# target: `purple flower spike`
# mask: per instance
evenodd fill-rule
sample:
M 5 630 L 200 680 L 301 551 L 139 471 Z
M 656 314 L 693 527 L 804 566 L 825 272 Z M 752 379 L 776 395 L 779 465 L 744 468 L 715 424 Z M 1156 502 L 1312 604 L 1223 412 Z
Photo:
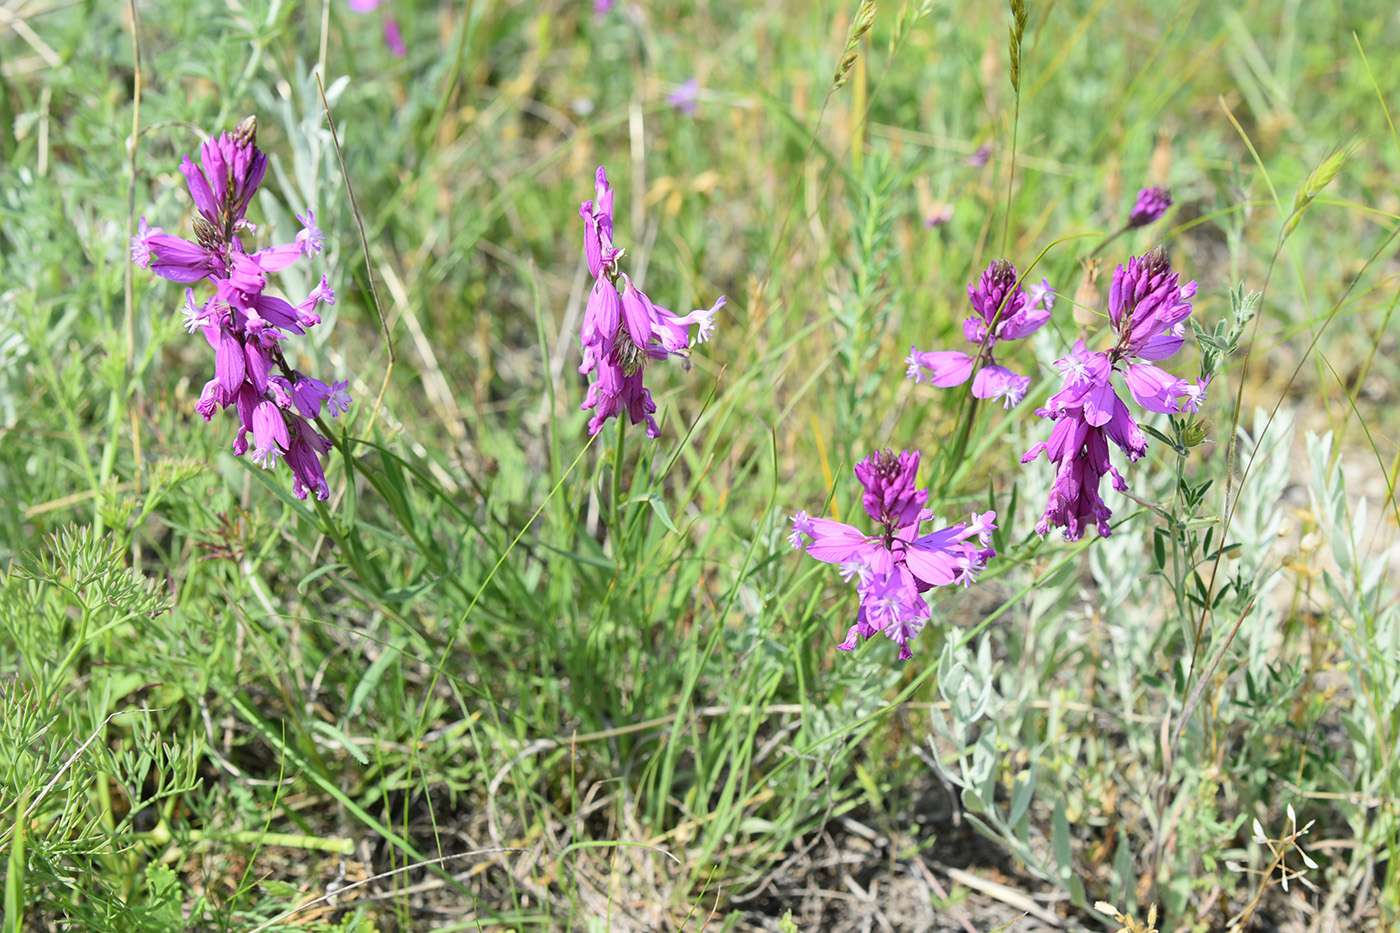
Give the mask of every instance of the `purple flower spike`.
M 1140 190 L 1128 221 L 1128 228 L 1133 229 L 1147 225 L 1159 219 L 1173 203 L 1170 191 L 1162 187 L 1148 187 Z
M 1147 440 L 1111 381 L 1118 372 L 1131 396 L 1146 411 L 1167 413 L 1196 410 L 1203 396 L 1206 383 L 1190 384 L 1153 364 L 1174 354 L 1184 341 L 1185 325 L 1197 287 L 1194 281 L 1182 286 L 1163 249 L 1141 256 L 1115 269 L 1110 297 L 1109 316 L 1116 343 L 1108 352 L 1089 351 L 1081 340 L 1056 366 L 1064 378 L 1063 386 L 1036 414 L 1056 422 L 1048 441 L 1033 445 L 1021 459 L 1028 463 L 1044 452 L 1057 470 L 1043 517 L 1036 529 L 1042 536 L 1058 526 L 1069 540 L 1079 539 L 1091 523 L 1103 537 L 1110 534 L 1111 511 L 1100 495 L 1101 480 L 1107 475 L 1118 491 L 1128 487 L 1109 459 L 1109 441 L 1121 449 L 1132 463 L 1146 454 Z
M 726 299 L 722 295 L 711 308 L 678 315 L 656 304 L 617 267 L 624 251 L 613 245 L 613 218 L 614 194 L 601 165 L 595 175 L 595 199 L 583 202 L 579 212 L 584 221 L 584 252 L 594 281 L 579 334 L 583 360 L 578 372 L 597 376 L 588 389 L 581 409 L 595 412 L 588 424 L 589 435 L 596 435 L 607 421 L 626 412 L 632 424 L 645 423 L 648 437 L 659 437 L 659 426 L 653 416 L 657 407 L 643 381 L 644 368 L 650 361 L 679 356 L 688 370 L 691 347 L 708 339 Z M 690 327 L 698 328 L 692 340 Z
M 801 510 L 792 517 L 793 531 L 788 539 L 793 548 L 802 548 L 816 560 L 839 565 L 842 577 L 855 582 L 860 601 L 856 619 L 838 648 L 851 651 L 862 641 L 882 632 L 900 646 L 899 659 L 906 660 L 913 656 L 909 644 L 932 614 L 922 594 L 935 586 L 970 585 L 994 554 L 989 544 L 996 513 L 973 514 L 970 520 L 920 536 L 920 524 L 932 520 L 932 512 L 924 507 L 928 492 L 914 488 L 920 454 L 904 450 L 898 457 L 888 450 L 874 453 L 857 465 L 854 472 L 864 488 L 862 501 L 868 515 L 881 527 L 873 535 L 835 520 L 811 517 Z
M 1119 338 L 1119 356 L 1160 360 L 1174 355 L 1184 341 L 1185 321 L 1192 311 L 1191 301 L 1197 290 L 1197 283 L 1193 281 L 1184 286 L 1179 285 L 1179 275 L 1173 271 L 1164 249 L 1159 247 L 1145 256 L 1130 258 L 1126 266 L 1121 265 L 1114 271 L 1109 302 L 1109 319 Z
M 212 227 L 212 235 L 227 240 L 247 226 L 244 216 L 250 200 L 263 179 L 267 166 L 266 156 L 256 147 L 256 119 L 250 116 L 239 123 L 232 133 L 226 132 L 206 140 L 201 146 L 200 163 L 198 167 L 186 157 L 180 165 L 197 209 Z M 201 242 L 206 239 L 204 233 L 196 226 Z
M 1010 409 L 1023 398 L 1030 384 L 1029 377 L 1018 374 L 998 363 L 993 350 L 998 341 L 1021 339 L 1034 333 L 1048 322 L 1056 293 L 1046 280 L 1025 290 L 1020 286 L 1015 266 L 1000 259 L 987 268 L 976 285 L 968 287 L 969 300 L 975 313 L 964 321 L 964 338 L 980 347 L 976 357 L 957 351 L 921 351 L 913 347 L 907 359 L 906 377 L 920 383 L 926 376 L 932 385 L 945 388 L 960 385 L 973 378 L 972 395 L 981 399 L 1004 399 L 1004 407 Z
M 383 33 L 386 46 L 394 57 L 403 58 L 407 56 L 407 51 L 398 22 L 394 17 L 385 17 L 383 24 Z
M 247 452 L 252 434 L 254 462 L 269 469 L 285 458 L 294 473 L 293 492 L 303 498 L 311 491 L 324 500 L 329 494 L 320 460 L 331 446 L 305 419 L 318 417 L 323 407 L 333 418 L 349 409 L 345 381 L 331 387 L 289 368 L 279 342 L 321 322 L 314 309 L 321 302 L 333 303 L 335 297 L 326 278 L 296 307 L 281 297 L 265 294 L 269 274 L 283 270 L 302 257 L 318 254 L 325 240 L 310 210 L 298 218 L 304 227 L 290 243 L 274 245 L 249 255 L 242 239 L 255 231 L 244 215 L 265 174 L 268 159 L 256 146 L 256 120 L 250 116 L 233 129 L 203 142 L 198 165 L 185 156 L 180 166 L 199 216 L 194 219 L 195 243 L 147 225 L 144 217 L 132 242 L 132 262 L 172 281 L 191 284 L 208 279 L 213 294 L 201 304 L 188 288 L 182 314 L 187 332 L 201 329 L 214 352 L 214 377 L 205 385 L 194 410 L 208 421 L 220 410 L 234 406 L 240 423 L 232 447 L 237 456 Z
M 889 449 L 872 454 L 854 467 L 855 474 L 865 488 L 863 504 L 871 520 L 896 527 L 902 527 L 917 522 L 919 514 L 927 501 L 928 491 L 914 488 L 920 457 L 917 452 L 902 451 L 896 458 Z

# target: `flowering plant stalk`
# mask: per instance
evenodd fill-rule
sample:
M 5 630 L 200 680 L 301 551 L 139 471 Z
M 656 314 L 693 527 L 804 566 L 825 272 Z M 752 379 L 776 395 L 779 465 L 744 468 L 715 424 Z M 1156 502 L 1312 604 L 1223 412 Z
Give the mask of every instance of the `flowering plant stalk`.
M 793 530 L 788 539 L 792 546 L 819 560 L 840 565 L 842 578 L 855 581 L 860 599 L 856 620 L 838 648 L 851 651 L 863 640 L 881 632 L 900 646 L 900 660 L 913 657 L 909 644 L 932 615 L 923 594 L 934 587 L 955 584 L 970 586 L 995 552 L 990 545 L 996 512 L 973 513 L 969 520 L 921 535 L 921 525 L 934 520 L 932 510 L 925 508 L 929 491 L 914 486 L 920 459 L 919 452 L 902 451 L 898 456 L 888 450 L 873 453 L 855 467 L 855 473 L 864 488 L 862 502 L 869 517 L 880 526 L 874 535 L 832 519 L 812 518 L 802 510 L 792 516 Z
M 912 345 L 906 360 L 906 378 L 920 383 L 926 379 L 935 387 L 951 387 L 964 384 L 971 378 L 970 403 L 964 415 L 961 402 L 968 400 L 969 395 L 963 395 L 960 400 L 957 432 L 943 461 L 944 482 L 962 461 L 980 400 L 1001 398 L 1005 409 L 1014 408 L 1029 390 L 1030 377 L 1015 372 L 999 363 L 994 352 L 997 342 L 1028 338 L 1048 322 L 1058 294 L 1046 279 L 1026 289 L 1014 265 L 1006 260 L 996 260 L 984 271 L 977 284 L 968 286 L 969 301 L 975 313 L 964 320 L 964 337 L 978 348 L 974 355 L 956 351 L 922 351 Z
M 249 116 L 231 131 L 204 141 L 198 165 L 185 156 L 181 165 L 196 210 L 193 242 L 141 222 L 131 247 L 133 262 L 165 278 L 185 284 L 209 282 L 213 290 L 199 302 L 193 288 L 187 288 L 184 318 L 187 332 L 201 331 L 214 351 L 214 377 L 205 385 L 195 409 L 209 422 L 218 410 L 234 407 L 240 424 L 232 445 L 235 455 L 247 453 L 251 433 L 254 462 L 269 470 L 284 459 L 293 472 L 293 493 L 304 500 L 310 492 L 323 501 L 329 493 L 321 458 L 330 450 L 331 442 L 315 425 L 324 411 L 333 418 L 347 411 L 350 403 L 346 380 L 329 385 L 291 367 L 280 342 L 319 324 L 318 304 L 334 302 L 334 294 L 326 277 L 297 306 L 268 292 L 268 276 L 322 250 L 323 237 L 310 210 L 297 218 L 304 225 L 291 242 L 248 253 L 243 242 L 257 230 L 246 218 L 247 208 L 267 169 L 266 155 L 256 146 L 256 117 Z
M 1128 485 L 1109 458 L 1109 441 L 1116 445 L 1135 463 L 1147 450 L 1147 439 L 1111 382 L 1118 373 L 1134 401 L 1146 411 L 1162 413 L 1195 412 L 1203 400 L 1208 378 L 1192 383 L 1176 377 L 1154 364 L 1175 355 L 1184 341 L 1186 323 L 1198 285 L 1194 280 L 1183 286 L 1161 247 L 1142 257 L 1133 257 L 1113 272 L 1108 314 L 1115 341 L 1108 352 L 1089 351 L 1082 339 L 1055 365 L 1064 378 L 1063 387 L 1035 413 L 1054 422 L 1049 440 L 1033 445 L 1021 458 L 1027 464 L 1044 452 L 1056 468 L 1056 475 L 1042 519 L 1035 528 L 1042 537 L 1053 527 L 1060 527 L 1069 541 L 1079 539 L 1088 523 L 1093 523 L 1102 537 L 1112 533 L 1108 521 L 1112 513 L 1100 494 L 1101 480 L 1108 475 L 1114 488 L 1125 492 Z
M 642 378 L 648 361 L 679 357 L 688 371 L 691 342 L 690 326 L 696 325 L 694 343 L 707 341 L 713 329 L 715 316 L 727 301 L 723 295 L 708 309 L 697 309 L 685 315 L 677 315 L 653 302 L 619 267 L 626 252 L 613 243 L 614 192 L 601 165 L 595 173 L 595 198 L 582 203 L 578 212 L 584 221 L 584 252 L 589 271 L 594 280 L 579 333 L 583 359 L 579 373 L 596 375 L 580 408 L 595 411 L 588 424 L 589 435 L 596 435 L 608 420 L 626 411 L 631 424 L 645 423 L 647 437 L 656 438 L 661 433 L 654 416 L 656 405 Z M 613 534 L 621 535 L 621 478 L 626 432 L 619 416 L 618 438 L 613 453 L 610 509 Z M 621 558 L 620 541 L 614 553 Z
M 579 212 L 585 223 L 584 253 L 594 281 L 581 326 L 582 374 L 596 373 L 581 408 L 595 411 L 587 426 L 590 435 L 597 435 L 606 421 L 625 410 L 632 424 L 645 422 L 647 437 L 659 437 L 659 427 L 653 416 L 657 408 L 643 380 L 644 369 L 649 361 L 679 357 L 688 369 L 691 346 L 690 327 L 696 325 L 695 343 L 707 341 L 714 327 L 714 317 L 727 300 L 721 295 L 711 308 L 678 315 L 654 303 L 618 266 L 625 253 L 613 243 L 613 216 L 614 192 L 601 165 L 595 175 L 595 199 L 583 202 Z
M 959 386 L 972 378 L 972 396 L 978 399 L 1004 399 L 1004 407 L 1008 409 L 1019 403 L 1029 388 L 1030 378 L 1016 373 L 997 362 L 994 351 L 997 342 L 1027 338 L 1047 323 L 1054 305 L 1056 292 L 1046 280 L 1027 289 L 1022 287 L 1015 266 L 1005 260 L 998 260 L 990 265 L 977 284 L 968 286 L 968 297 L 975 313 L 964 320 L 964 337 L 978 348 L 975 357 L 959 351 L 922 351 L 912 346 L 907 362 L 906 377 L 920 383 L 926 376 L 932 386 L 943 387 Z

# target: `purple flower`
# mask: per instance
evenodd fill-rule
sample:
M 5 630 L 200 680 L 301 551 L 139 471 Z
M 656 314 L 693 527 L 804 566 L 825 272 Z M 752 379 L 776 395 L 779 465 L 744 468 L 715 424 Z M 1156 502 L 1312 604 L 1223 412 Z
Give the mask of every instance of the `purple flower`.
M 1128 225 L 1130 229 L 1141 227 L 1151 223 L 1160 218 L 1173 203 L 1169 189 L 1160 187 L 1148 187 L 1140 190 L 1129 218 Z
M 1067 540 L 1079 540 L 1089 522 L 1093 522 L 1102 537 L 1112 534 L 1108 521 L 1112 513 L 1099 492 L 1103 475 L 1111 474 L 1114 488 L 1125 491 L 1126 483 L 1110 462 L 1106 430 L 1102 427 L 1094 427 L 1085 420 L 1081 410 L 1065 414 L 1055 422 L 1049 441 L 1034 445 L 1022 458 L 1023 463 L 1032 462 L 1043 450 L 1056 466 L 1056 473 L 1043 516 L 1036 526 L 1037 533 L 1043 537 L 1053 527 L 1061 527 Z
M 994 554 L 990 546 L 990 532 L 995 529 L 995 512 L 971 515 L 971 520 L 921 535 L 920 524 L 932 520 L 932 512 L 924 507 L 929 493 L 914 486 L 920 458 L 918 452 L 903 451 L 898 457 L 888 450 L 871 454 L 854 469 L 864 488 L 863 503 L 868 514 L 881 528 L 872 535 L 832 519 L 814 518 L 799 510 L 794 516 L 789 542 L 820 561 L 840 565 L 843 578 L 856 581 L 860 603 L 855 622 L 838 648 L 849 651 L 881 631 L 899 645 L 901 661 L 913 656 L 908 644 L 930 617 L 930 609 L 922 594 L 933 587 L 954 584 L 970 585 Z
M 319 500 L 323 501 L 329 497 L 328 485 L 324 475 L 321 459 L 331 448 L 331 442 L 319 433 L 309 422 L 298 416 L 289 417 L 293 434 L 290 446 L 286 453 L 286 460 L 293 473 L 293 493 L 304 500 L 309 492 L 313 492 Z
M 579 212 L 585 223 L 584 238 L 585 256 L 594 281 L 579 333 L 583 358 L 579 373 L 596 375 L 587 392 L 581 409 L 595 411 L 587 426 L 591 436 L 597 434 L 607 420 L 626 412 L 632 424 L 645 423 L 648 437 L 659 437 L 659 427 L 653 416 L 656 406 L 642 379 L 647 362 L 678 356 L 688 369 L 691 346 L 706 341 L 715 327 L 715 316 L 727 300 L 721 295 L 712 307 L 678 315 L 656 304 L 617 267 L 624 251 L 613 246 L 613 192 L 601 165 L 595 175 L 595 199 L 583 203 Z M 690 327 L 697 327 L 692 341 Z
M 187 331 L 201 330 L 214 352 L 214 376 L 205 386 L 194 409 L 208 422 L 218 410 L 234 407 L 240 423 L 232 447 L 238 456 L 247 452 L 249 433 L 253 440 L 253 461 L 268 469 L 284 458 L 293 469 L 293 492 L 304 498 L 309 490 L 324 500 L 329 493 L 319 459 L 331 445 L 306 419 L 319 417 L 323 406 L 333 418 L 349 409 L 345 381 L 330 387 L 289 367 L 280 349 L 281 341 L 321 322 L 314 310 L 320 302 L 335 301 L 326 277 L 298 306 L 266 292 L 269 273 L 278 273 L 302 257 L 318 254 L 325 240 L 310 211 L 298 218 L 304 227 L 292 241 L 248 254 L 242 238 L 255 232 L 244 213 L 266 171 L 267 157 L 256 147 L 256 120 L 250 116 L 231 132 L 204 141 L 198 165 L 184 157 L 181 168 L 199 215 L 194 221 L 195 243 L 141 223 L 132 242 L 132 262 L 174 282 L 193 283 L 208 279 L 212 293 L 201 305 L 188 287 L 182 313 Z
M 964 160 L 966 165 L 977 168 L 984 166 L 988 161 L 993 148 L 990 143 L 983 143 L 970 155 Z
M 615 7 L 617 0 L 594 0 L 593 7 L 595 19 L 601 20 Z
M 699 87 L 697 78 L 690 78 L 677 87 L 667 98 L 667 103 L 680 112 L 686 114 L 692 114 L 696 113 Z
M 383 23 L 383 32 L 385 43 L 392 55 L 398 58 L 406 57 L 407 51 L 398 22 L 394 17 L 386 17 Z
M 916 522 L 927 499 L 927 490 L 916 490 L 915 483 L 920 457 L 917 452 L 902 451 L 898 458 L 887 450 L 872 454 L 854 468 L 855 474 L 864 487 L 863 504 L 871 520 L 884 524 L 900 527 Z
M 1109 317 L 1116 341 L 1108 352 L 1089 351 L 1081 340 L 1055 365 L 1065 379 L 1062 386 L 1036 414 L 1056 422 L 1049 440 L 1032 446 L 1021 459 L 1029 463 L 1044 451 L 1057 472 L 1037 533 L 1045 535 L 1051 527 L 1061 527 L 1067 539 L 1077 540 L 1092 520 L 1101 536 L 1109 536 L 1111 512 L 1099 493 L 1102 477 L 1110 475 L 1115 489 L 1125 490 L 1128 486 L 1109 460 L 1109 441 L 1119 447 L 1133 463 L 1146 453 L 1147 440 L 1111 381 L 1118 372 L 1132 398 L 1145 410 L 1166 414 L 1197 409 L 1203 398 L 1206 381 L 1190 384 L 1153 364 L 1174 354 L 1183 342 L 1185 325 L 1197 287 L 1194 280 L 1183 287 L 1161 248 L 1144 256 L 1131 258 L 1115 270 L 1110 295 Z
M 976 314 L 964 320 L 964 337 L 980 347 L 976 357 L 957 351 L 921 351 L 913 346 L 907 360 L 907 377 L 921 383 L 926 377 L 936 387 L 950 387 L 965 383 L 976 371 L 971 394 L 980 399 L 1005 398 L 1004 408 L 1011 408 L 1023 398 L 1030 384 L 1029 377 L 1020 375 L 997 363 L 993 350 L 998 341 L 1024 338 L 1041 328 L 1049 319 L 1056 293 L 1046 280 L 1026 291 L 1019 283 L 1015 266 L 1000 259 L 987 268 L 977 285 L 968 287 L 969 300 Z
M 613 213 L 614 193 L 606 177 L 605 168 L 600 165 L 595 174 L 595 199 L 583 202 L 579 212 L 585 222 L 585 252 L 590 272 L 596 279 L 604 275 L 604 267 L 614 265 L 623 252 L 613 247 Z
M 192 163 L 188 157 L 183 158 L 181 167 L 196 207 L 213 230 L 204 230 L 196 223 L 196 231 L 202 244 L 211 245 L 206 239 L 216 242 L 228 242 L 238 232 L 248 228 L 244 215 L 253 194 L 259 186 L 267 168 L 267 158 L 255 145 L 256 121 L 250 117 L 239 124 L 232 133 L 225 132 L 202 143 L 199 166 Z

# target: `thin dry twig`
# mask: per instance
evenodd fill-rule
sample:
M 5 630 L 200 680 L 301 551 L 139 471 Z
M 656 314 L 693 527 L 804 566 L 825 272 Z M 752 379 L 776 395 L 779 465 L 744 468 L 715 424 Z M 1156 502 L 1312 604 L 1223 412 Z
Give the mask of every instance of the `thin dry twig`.
M 1036 917 L 1046 923 L 1056 927 L 1063 927 L 1063 921 L 1055 914 L 1047 910 L 1023 893 L 1008 886 L 981 878 L 969 872 L 953 867 L 940 867 L 953 881 L 978 891 L 1016 909 Z
M 372 876 L 357 882 L 338 887 L 334 890 L 292 908 L 252 929 L 249 933 L 258 933 L 295 915 L 314 906 L 343 896 L 346 892 L 423 867 L 436 866 L 440 867 L 448 861 L 481 855 L 528 852 L 526 849 L 502 847 L 453 854 L 408 865 Z

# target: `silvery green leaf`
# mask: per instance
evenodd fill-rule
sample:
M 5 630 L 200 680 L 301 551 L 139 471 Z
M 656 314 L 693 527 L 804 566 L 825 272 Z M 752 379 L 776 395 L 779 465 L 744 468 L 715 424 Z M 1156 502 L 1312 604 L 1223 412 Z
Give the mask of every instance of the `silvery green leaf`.
M 1033 765 L 1031 768 L 1019 775 L 1017 783 L 1012 793 L 1008 822 L 1014 825 L 1019 823 L 1028 810 L 1034 793 L 1036 781 L 1036 769 Z

